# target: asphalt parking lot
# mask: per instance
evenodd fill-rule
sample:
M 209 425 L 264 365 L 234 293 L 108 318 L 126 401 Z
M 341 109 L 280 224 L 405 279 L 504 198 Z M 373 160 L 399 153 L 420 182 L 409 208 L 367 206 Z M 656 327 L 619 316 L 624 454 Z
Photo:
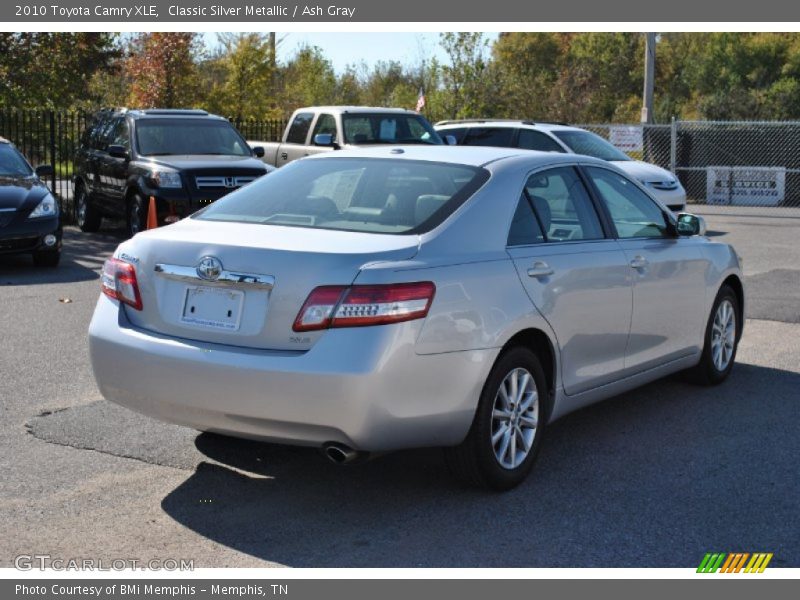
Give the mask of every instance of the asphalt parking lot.
M 800 211 L 701 207 L 713 238 L 733 242 L 744 259 L 749 316 L 733 376 L 719 388 L 699 388 L 673 377 L 567 416 L 550 427 L 535 473 L 519 488 L 501 495 L 461 487 L 447 476 L 439 451 L 427 450 L 391 454 L 354 467 L 336 467 L 315 451 L 234 440 L 162 424 L 103 401 L 95 386 L 88 361 L 86 330 L 99 290 L 98 271 L 121 237 L 114 230 L 90 236 L 68 228 L 62 266 L 53 271 L 34 270 L 28 257 L 0 258 L 0 517 L 0 567 L 10 567 L 18 554 L 47 554 L 62 558 L 194 558 L 195 566 L 406 567 L 695 567 L 706 552 L 774 552 L 772 567 L 800 567 L 800 467 Z

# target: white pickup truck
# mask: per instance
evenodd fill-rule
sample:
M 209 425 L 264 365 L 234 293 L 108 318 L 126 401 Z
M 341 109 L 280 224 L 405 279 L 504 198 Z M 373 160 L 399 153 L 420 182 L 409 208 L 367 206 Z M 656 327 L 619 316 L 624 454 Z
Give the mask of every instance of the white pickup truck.
M 281 142 L 247 141 L 253 149 L 264 148 L 263 162 L 276 167 L 280 167 L 296 159 L 316 153 L 350 147 L 377 144 L 419 144 L 442 145 L 446 143 L 425 118 L 414 111 L 395 108 L 329 106 L 300 108 L 294 112 L 285 129 Z

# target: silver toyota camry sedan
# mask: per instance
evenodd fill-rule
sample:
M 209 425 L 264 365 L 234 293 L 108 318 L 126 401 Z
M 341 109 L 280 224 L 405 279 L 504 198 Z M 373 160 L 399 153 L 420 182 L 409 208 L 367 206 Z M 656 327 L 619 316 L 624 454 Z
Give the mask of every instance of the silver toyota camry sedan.
M 101 293 L 89 331 L 91 358 L 99 389 L 107 399 L 156 418 L 202 430 L 281 443 L 317 446 L 336 462 L 348 462 L 371 453 L 426 446 L 445 446 L 448 464 L 458 476 L 479 485 L 505 490 L 521 482 L 533 466 L 547 423 L 571 411 L 683 369 L 701 383 L 718 384 L 731 372 L 743 326 L 744 295 L 739 257 L 731 247 L 705 238 L 702 218 L 687 214 L 673 215 L 654 200 L 643 187 L 609 163 L 582 156 L 485 147 L 432 148 L 411 146 L 332 152 L 297 161 L 241 189 L 176 224 L 144 232 L 123 243 L 104 266 Z

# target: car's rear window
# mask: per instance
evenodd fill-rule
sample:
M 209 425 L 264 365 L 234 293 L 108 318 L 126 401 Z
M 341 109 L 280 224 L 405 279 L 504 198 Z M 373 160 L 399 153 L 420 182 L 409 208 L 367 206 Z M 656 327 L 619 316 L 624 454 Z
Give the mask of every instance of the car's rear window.
M 356 113 L 342 115 L 342 122 L 345 143 L 357 145 L 378 144 L 421 144 L 442 145 L 443 141 L 430 124 L 423 118 L 416 114 L 392 113 L 388 114 L 382 113 L 374 114 Z
M 196 219 L 253 223 L 311 228 L 395 234 L 422 233 L 438 225 L 478 189 L 490 176 L 485 169 L 459 164 L 379 158 L 327 158 L 294 162 L 221 199 L 195 215 Z

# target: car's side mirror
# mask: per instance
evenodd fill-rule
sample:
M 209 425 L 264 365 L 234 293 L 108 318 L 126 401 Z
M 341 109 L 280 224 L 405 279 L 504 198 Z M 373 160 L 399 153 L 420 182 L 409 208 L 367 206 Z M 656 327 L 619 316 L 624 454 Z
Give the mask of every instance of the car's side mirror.
M 128 150 L 124 146 L 120 145 L 113 144 L 109 145 L 107 150 L 109 155 L 112 157 L 117 158 L 127 159 L 129 157 Z
M 455 136 L 451 135 L 445 135 L 444 138 L 446 145 L 454 146 L 457 145 L 457 140 Z
M 705 235 L 706 231 L 706 224 L 703 217 L 687 213 L 678 213 L 676 227 L 678 235 L 683 236 Z
M 316 134 L 314 137 L 314 145 L 318 146 L 327 147 L 331 147 L 336 149 L 340 146 L 335 142 L 333 134 L 327 133 L 323 133 L 321 134 Z
M 36 175 L 40 178 L 52 177 L 55 173 L 52 165 L 46 164 L 44 165 L 40 165 L 36 167 L 35 171 Z
M 252 148 L 252 149 L 254 156 L 258 158 L 263 158 L 265 155 L 265 151 L 264 147 L 260 146 L 256 146 Z

